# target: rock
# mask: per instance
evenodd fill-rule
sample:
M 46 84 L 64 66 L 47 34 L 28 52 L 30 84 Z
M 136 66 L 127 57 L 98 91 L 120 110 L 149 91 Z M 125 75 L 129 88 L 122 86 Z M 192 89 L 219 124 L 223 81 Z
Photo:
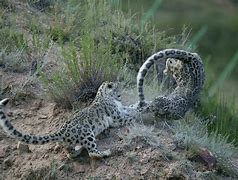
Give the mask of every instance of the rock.
M 67 162 L 62 162 L 62 163 L 57 169 L 57 170 L 62 171 L 67 173 L 72 172 L 73 172 L 73 167 L 72 166 L 74 165 L 70 164 L 66 163 Z
M 191 162 L 187 160 L 179 160 L 181 161 L 176 161 L 169 164 L 167 168 L 164 169 L 165 175 L 164 179 L 185 179 L 197 179 L 197 172 L 194 168 Z
M 50 179 L 50 177 L 47 178 L 47 176 L 49 173 L 50 167 L 46 166 L 47 167 L 41 167 L 28 169 L 21 175 L 20 179 L 29 180 L 35 180 L 46 179 Z
M 0 158 L 1 158 L 5 157 L 6 153 L 6 148 L 3 146 L 1 146 L 0 149 Z
M 59 153 L 61 150 L 62 149 L 60 145 L 58 144 L 54 146 L 54 152 Z
M 48 159 L 49 157 L 49 155 L 48 154 L 44 154 L 44 155 L 39 158 L 42 159 Z
M 48 119 L 48 116 L 46 115 L 40 115 L 39 119 Z
M 42 109 L 43 102 L 42 104 L 42 99 L 38 100 L 37 99 L 34 103 L 33 101 L 33 104 L 31 108 L 31 110 L 35 111 L 35 112 L 39 110 L 41 107 Z
M 198 156 L 200 156 L 205 163 L 209 170 L 211 170 L 215 168 L 217 164 L 217 160 L 216 158 L 208 149 L 204 148 L 199 148 L 198 152 Z
M 23 153 L 27 153 L 31 152 L 28 145 L 26 144 L 24 144 L 20 142 L 18 142 L 17 147 L 18 150 L 20 154 Z
M 78 163 L 79 162 L 74 162 L 73 164 L 75 173 L 77 174 L 80 173 L 84 173 L 86 169 L 85 170 L 85 166 Z
M 9 111 L 7 114 L 8 117 L 13 117 L 14 116 L 12 111 Z
M 60 171 L 64 169 L 65 168 L 65 164 L 63 164 L 59 166 L 58 169 Z
M 37 154 L 33 154 L 30 159 L 33 161 L 34 161 L 38 159 L 38 155 Z
M 3 162 L 3 167 L 5 170 L 9 168 L 13 165 L 13 159 L 9 157 L 10 158 L 6 158 Z
M 3 144 L 5 140 L 3 140 L 7 138 L 7 137 L 6 133 L 2 133 L 0 130 L 0 144 Z

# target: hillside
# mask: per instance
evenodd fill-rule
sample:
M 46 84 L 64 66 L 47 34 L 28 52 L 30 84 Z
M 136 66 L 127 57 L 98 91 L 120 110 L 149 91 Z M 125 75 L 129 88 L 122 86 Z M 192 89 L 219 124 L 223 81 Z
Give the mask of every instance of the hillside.
M 22 131 L 34 134 L 43 134 L 57 130 L 64 122 L 70 118 L 75 110 L 80 110 L 89 104 L 95 96 L 98 87 L 104 81 L 122 81 L 125 86 L 122 93 L 123 104 L 131 104 L 137 102 L 137 96 L 135 92 L 135 74 L 146 57 L 159 49 L 173 47 L 187 49 L 189 48 L 185 45 L 175 41 L 176 37 L 157 30 L 150 23 L 146 24 L 147 29 L 141 30 L 135 19 L 121 12 L 117 7 L 109 5 L 107 1 L 84 1 L 80 3 L 76 0 L 62 1 L 1 0 L 0 5 L 0 98 L 10 97 L 10 104 L 7 109 L 7 114 L 12 123 Z M 69 159 L 65 150 L 61 144 L 53 143 L 42 145 L 24 145 L 7 136 L 1 127 L 0 130 L 0 180 L 24 179 L 28 180 L 53 179 L 238 179 L 238 158 L 237 149 L 228 137 L 210 131 L 214 119 L 222 121 L 224 119 L 216 119 L 213 109 L 217 107 L 216 100 L 204 105 L 210 116 L 201 115 L 204 110 L 187 113 L 185 118 L 178 121 L 162 121 L 150 116 L 142 117 L 142 122 L 133 126 L 111 129 L 98 137 L 99 149 L 112 149 L 112 156 L 98 160 L 91 160 L 85 150 L 76 159 Z M 146 88 L 147 95 L 151 98 L 159 95 L 157 80 L 153 75 L 151 82 Z M 231 131 L 232 137 L 237 137 L 236 126 L 231 123 L 227 125 L 227 129 Z M 232 121 L 236 120 L 230 112 L 226 110 L 226 114 L 222 114 L 222 118 L 228 114 Z M 234 134 L 229 128 L 233 126 Z

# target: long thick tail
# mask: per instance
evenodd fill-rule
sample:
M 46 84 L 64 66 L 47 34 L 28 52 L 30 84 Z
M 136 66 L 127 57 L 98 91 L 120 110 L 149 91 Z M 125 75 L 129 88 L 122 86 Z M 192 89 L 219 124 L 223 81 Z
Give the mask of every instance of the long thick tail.
M 9 135 L 18 140 L 28 144 L 43 144 L 55 141 L 59 141 L 63 138 L 61 138 L 61 133 L 54 133 L 46 135 L 39 135 L 39 136 L 23 133 L 17 130 L 10 122 L 7 118 L 4 112 L 4 109 L 7 104 L 9 100 L 10 99 L 4 99 L 0 101 L 0 124 L 3 128 L 4 131 Z
M 180 60 L 185 63 L 188 63 L 192 61 L 201 61 L 201 58 L 195 53 L 185 52 L 187 51 L 176 49 L 165 49 L 154 54 L 147 59 L 141 67 L 138 73 L 137 78 L 137 89 L 139 98 L 139 102 L 138 106 L 140 107 L 144 105 L 145 103 L 144 88 L 143 90 L 144 79 L 151 66 L 158 62 L 162 60 L 166 60 L 168 58 L 174 58 Z

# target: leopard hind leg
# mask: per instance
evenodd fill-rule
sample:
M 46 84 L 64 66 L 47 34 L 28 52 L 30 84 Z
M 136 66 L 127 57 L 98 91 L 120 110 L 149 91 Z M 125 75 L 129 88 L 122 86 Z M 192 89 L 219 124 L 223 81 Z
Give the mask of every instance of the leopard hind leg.
M 87 136 L 83 138 L 82 139 L 81 145 L 87 150 L 90 157 L 90 158 L 95 159 L 99 159 L 105 157 L 107 157 L 111 155 L 111 153 L 110 149 L 103 151 L 98 150 L 96 140 L 93 132 L 92 131 L 88 131 L 90 132 L 87 132 Z

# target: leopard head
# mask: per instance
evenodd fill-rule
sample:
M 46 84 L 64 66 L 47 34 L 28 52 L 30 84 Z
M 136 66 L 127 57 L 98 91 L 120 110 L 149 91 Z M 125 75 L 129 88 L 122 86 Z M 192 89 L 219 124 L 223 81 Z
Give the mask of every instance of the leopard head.
M 121 100 L 121 93 L 120 88 L 121 90 L 119 83 L 115 82 L 111 82 L 105 81 L 107 82 L 103 82 L 99 88 L 97 94 L 97 96 L 107 97 L 108 98 L 112 98 L 117 100 Z
M 181 70 L 182 68 L 182 61 L 172 58 L 168 58 L 166 61 L 166 66 L 164 71 L 163 72 L 165 75 L 172 74 Z

